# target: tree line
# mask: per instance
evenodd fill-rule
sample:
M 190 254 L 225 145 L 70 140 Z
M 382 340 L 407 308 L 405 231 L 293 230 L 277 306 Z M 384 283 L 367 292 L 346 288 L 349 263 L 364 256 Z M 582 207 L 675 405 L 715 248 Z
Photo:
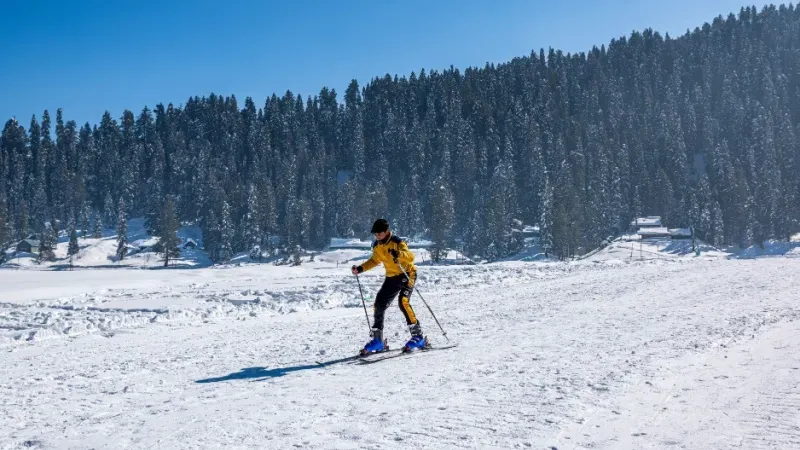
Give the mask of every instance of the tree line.
M 632 217 L 660 214 L 669 227 L 693 227 L 698 237 L 714 245 L 753 245 L 769 239 L 785 239 L 800 230 L 800 141 L 800 10 L 792 6 L 769 6 L 759 11 L 752 6 L 674 38 L 648 29 L 577 54 L 540 50 L 503 64 L 374 78 L 363 87 L 353 80 L 340 99 L 335 91 L 324 87 L 317 95 L 273 94 L 260 105 L 246 97 L 242 106 L 234 96 L 192 97 L 183 106 L 160 105 L 116 118 L 107 111 L 96 126 L 66 121 L 60 108 L 53 123 L 48 111 L 24 125 L 13 119 L 6 122 L 0 141 L 0 242 L 8 242 L 58 226 L 92 230 L 117 226 L 120 217 L 144 217 L 155 233 L 184 222 L 202 226 L 205 249 L 214 261 L 225 261 L 237 252 L 277 245 L 287 247 L 322 248 L 332 236 L 366 236 L 373 220 L 386 216 L 400 235 L 428 237 L 441 248 L 459 245 L 470 255 L 494 260 L 522 249 L 522 226 L 539 224 L 542 244 L 557 257 L 569 257 L 629 228 Z

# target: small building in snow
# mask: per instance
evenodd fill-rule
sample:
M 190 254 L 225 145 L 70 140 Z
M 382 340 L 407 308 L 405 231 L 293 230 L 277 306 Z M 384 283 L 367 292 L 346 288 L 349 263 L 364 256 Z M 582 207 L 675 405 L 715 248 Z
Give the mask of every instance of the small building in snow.
M 371 250 L 372 246 L 373 240 L 366 241 L 356 238 L 331 238 L 329 246 L 329 250 Z M 401 236 L 402 239 L 406 240 L 409 249 L 424 249 L 433 247 L 433 242 L 426 240 L 410 240 Z
M 537 225 L 532 226 L 528 225 L 530 226 L 525 226 L 522 230 L 522 235 L 524 238 L 533 237 L 540 237 L 540 227 Z
M 665 227 L 641 227 L 637 232 L 641 239 L 667 238 L 671 237 L 670 231 Z
M 662 227 L 661 216 L 647 216 L 634 219 L 631 223 L 631 227 L 635 229 L 647 228 L 651 228 Z
M 197 247 L 197 243 L 192 239 L 190 238 L 189 237 L 183 245 L 183 248 L 186 249 L 196 249 Z
M 32 239 L 24 239 L 17 244 L 16 249 L 17 252 L 23 252 L 35 254 L 39 254 L 40 241 Z
M 692 230 L 689 228 L 675 228 L 673 229 L 669 229 L 670 237 L 673 239 L 692 239 Z
M 371 241 L 363 241 L 359 239 L 355 238 L 331 238 L 329 246 L 329 250 L 365 250 L 363 249 L 370 250 L 372 243 Z

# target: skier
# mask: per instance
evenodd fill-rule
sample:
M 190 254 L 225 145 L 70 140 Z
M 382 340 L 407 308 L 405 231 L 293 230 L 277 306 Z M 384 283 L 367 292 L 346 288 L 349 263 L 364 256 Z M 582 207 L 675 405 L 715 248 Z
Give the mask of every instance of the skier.
M 392 234 L 389 228 L 389 223 L 384 219 L 378 219 L 373 225 L 371 232 L 376 238 L 372 245 L 372 256 L 361 265 L 351 267 L 352 274 L 357 275 L 373 268 L 382 262 L 385 269 L 386 277 L 375 299 L 373 327 L 371 331 L 371 339 L 361 351 L 362 355 L 387 350 L 387 344 L 383 337 L 384 314 L 390 303 L 399 293 L 398 304 L 404 315 L 412 337 L 406 344 L 402 351 L 411 351 L 426 348 L 428 344 L 427 338 L 423 336 L 420 324 L 410 304 L 410 299 L 417 276 L 414 264 L 414 254 L 409 250 L 406 241 Z M 401 265 L 407 276 L 401 271 Z

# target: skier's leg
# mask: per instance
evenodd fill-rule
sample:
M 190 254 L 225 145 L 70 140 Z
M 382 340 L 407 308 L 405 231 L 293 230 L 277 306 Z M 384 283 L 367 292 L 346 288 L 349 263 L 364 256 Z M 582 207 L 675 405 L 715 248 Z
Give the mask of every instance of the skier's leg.
M 400 281 L 396 279 L 386 278 L 381 288 L 377 293 L 374 305 L 374 316 L 373 327 L 371 331 L 371 339 L 366 345 L 361 353 L 363 355 L 385 350 L 386 348 L 382 330 L 383 332 L 384 313 L 391 301 L 397 294 L 401 288 Z
M 410 301 L 417 275 L 415 270 L 408 272 L 409 280 L 404 277 L 401 285 L 400 294 L 398 300 L 398 304 L 405 317 L 408 326 L 412 336 L 421 336 L 422 332 L 420 324 L 411 306 Z
M 374 306 L 374 311 L 373 330 L 382 330 L 383 328 L 384 318 L 385 312 L 392 300 L 401 289 L 401 279 L 397 277 L 387 277 L 376 295 Z

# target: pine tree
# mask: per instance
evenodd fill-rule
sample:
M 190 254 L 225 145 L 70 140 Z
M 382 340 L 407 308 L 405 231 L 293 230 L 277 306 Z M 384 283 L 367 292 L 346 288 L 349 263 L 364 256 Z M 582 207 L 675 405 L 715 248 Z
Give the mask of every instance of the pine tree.
M 5 195 L 2 189 L 2 185 L 0 182 L 0 257 L 5 257 L 5 251 L 7 247 L 8 242 L 11 236 L 10 231 L 8 227 L 8 223 L 6 219 L 8 210 Z
M 260 204 L 255 186 L 251 184 L 248 190 L 247 208 L 244 216 L 241 221 L 241 234 L 243 238 L 245 250 L 246 249 L 252 252 L 253 248 L 259 247 L 259 256 L 260 254 L 260 245 L 262 241 L 261 228 L 262 221 L 259 210 Z
M 540 209 L 540 218 L 539 222 L 540 232 L 540 244 L 544 251 L 547 258 L 554 247 L 553 227 L 554 201 L 554 194 L 552 186 L 547 175 L 545 175 L 544 184 L 544 188 L 542 202 Z
M 125 202 L 123 197 L 120 197 L 118 204 L 117 236 L 117 246 L 116 255 L 119 261 L 122 261 L 126 256 L 128 251 L 127 246 L 127 219 Z
M 485 234 L 485 226 L 482 208 L 476 208 L 470 221 L 465 236 L 465 250 L 470 258 L 486 254 L 488 243 L 488 239 Z M 479 204 L 480 199 L 476 197 Z
M 29 225 L 29 216 L 27 203 L 23 203 L 19 210 L 18 223 L 17 229 L 19 232 L 21 237 L 25 238 L 28 237 L 31 231 Z
M 724 223 L 722 210 L 719 204 L 716 200 L 713 200 L 711 208 L 711 227 L 709 240 L 712 245 L 718 246 L 724 243 Z
M 354 214 L 355 192 L 355 182 L 350 179 L 339 187 L 339 193 L 337 197 L 337 235 L 344 237 L 350 237 L 354 236 L 355 212 Z
M 159 241 L 164 258 L 164 267 L 168 267 L 170 260 L 180 257 L 180 250 L 178 246 L 180 244 L 180 240 L 176 234 L 180 226 L 177 216 L 176 208 L 172 197 L 168 195 L 163 207 L 161 217 L 159 221 L 160 227 Z
M 656 211 L 662 218 L 662 223 L 668 224 L 673 223 L 672 218 L 673 211 L 675 208 L 674 193 L 672 187 L 672 185 L 663 168 L 660 168 L 656 179 L 658 188 L 656 195 Z
M 233 256 L 232 242 L 233 238 L 234 230 L 230 212 L 230 207 L 227 201 L 223 202 L 222 214 L 219 227 L 220 239 L 218 246 L 218 257 L 220 261 L 225 262 L 229 261 Z
M 110 227 L 109 225 L 114 223 L 116 218 L 117 213 L 114 209 L 113 201 L 110 192 L 107 192 L 105 196 L 104 207 L 104 213 L 102 221 L 105 225 Z
M 453 195 L 446 181 L 444 176 L 439 176 L 431 186 L 429 197 L 432 210 L 431 215 L 431 237 L 434 244 L 431 250 L 431 256 L 435 261 L 439 261 L 448 247 L 453 243 L 452 231 L 454 219 L 454 202 Z
M 219 251 L 220 234 L 219 227 L 219 222 L 213 208 L 205 214 L 203 230 L 203 245 L 210 259 L 214 262 L 220 262 Z
M 299 245 L 297 245 L 293 247 L 292 254 L 292 264 L 293 266 L 297 266 L 301 265 L 302 262 L 301 257 L 302 253 L 301 248 Z
M 39 261 L 42 262 L 52 261 L 55 257 L 54 251 L 57 243 L 57 236 L 50 222 L 46 222 L 45 227 L 41 235 L 39 250 Z
M 262 194 L 259 198 L 260 202 L 260 212 L 261 224 L 260 228 L 261 232 L 261 247 L 271 251 L 272 247 L 270 238 L 277 233 L 277 207 L 273 189 L 270 184 L 266 184 Z
M 82 232 L 81 237 L 85 238 L 88 237 L 91 226 L 92 208 L 90 203 L 86 201 L 81 209 L 80 209 L 78 221 L 78 226 Z
M 513 169 L 510 162 L 504 158 L 498 164 L 494 171 L 489 188 L 489 196 L 487 200 L 487 234 L 490 240 L 487 256 L 492 259 L 506 256 L 520 250 L 518 241 L 513 233 L 517 211 Z
M 79 251 L 78 239 L 76 227 L 73 222 L 70 232 L 70 237 L 68 249 L 68 255 L 70 258 L 70 267 L 73 263 L 73 258 Z
M 741 246 L 746 248 L 756 243 L 762 244 L 758 239 L 760 235 L 759 225 L 756 214 L 756 207 L 754 197 L 753 199 L 752 195 L 747 198 L 744 208 L 746 221 L 745 225 L 743 238 Z
M 102 238 L 102 231 L 103 227 L 101 215 L 99 212 L 95 211 L 92 213 L 93 219 L 93 238 L 98 239 Z

